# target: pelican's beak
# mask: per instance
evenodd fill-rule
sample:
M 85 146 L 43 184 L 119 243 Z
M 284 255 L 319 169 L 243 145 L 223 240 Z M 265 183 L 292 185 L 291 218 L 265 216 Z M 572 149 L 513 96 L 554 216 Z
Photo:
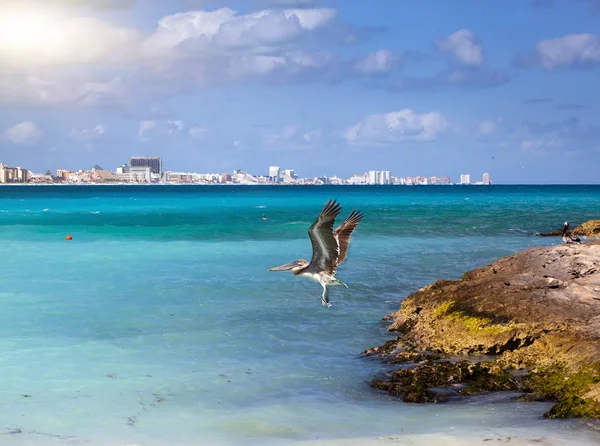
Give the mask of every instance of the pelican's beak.
M 297 266 L 296 262 L 295 261 L 283 265 L 267 269 L 269 270 L 267 271 L 284 271 L 289 270 Z

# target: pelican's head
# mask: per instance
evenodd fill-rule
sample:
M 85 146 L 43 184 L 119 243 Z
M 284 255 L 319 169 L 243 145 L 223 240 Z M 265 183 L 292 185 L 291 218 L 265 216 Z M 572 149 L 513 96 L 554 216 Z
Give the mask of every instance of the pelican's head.
M 568 221 L 564 223 L 564 227 L 567 228 L 569 227 L 569 222 Z
M 268 271 L 281 271 L 292 270 L 292 272 L 295 272 L 307 266 L 308 266 L 309 262 L 308 261 L 303 259 L 299 259 L 283 265 L 271 268 L 270 267 Z

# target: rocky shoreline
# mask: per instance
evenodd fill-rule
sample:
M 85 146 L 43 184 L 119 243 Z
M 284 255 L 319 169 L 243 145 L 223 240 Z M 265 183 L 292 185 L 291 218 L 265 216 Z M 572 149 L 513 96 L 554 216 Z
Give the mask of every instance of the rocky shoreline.
M 505 390 L 518 391 L 522 400 L 553 400 L 556 404 L 544 415 L 549 418 L 580 417 L 600 418 L 600 240 L 583 244 L 531 248 L 500 259 L 484 267 L 467 272 L 459 281 L 440 280 L 408 296 L 402 303 L 400 310 L 383 318 L 391 323 L 388 331 L 400 333 L 397 338 L 365 351 L 362 355 L 398 365 L 398 369 L 384 374 L 371 382 L 372 386 L 399 396 L 406 402 L 439 402 L 476 393 Z

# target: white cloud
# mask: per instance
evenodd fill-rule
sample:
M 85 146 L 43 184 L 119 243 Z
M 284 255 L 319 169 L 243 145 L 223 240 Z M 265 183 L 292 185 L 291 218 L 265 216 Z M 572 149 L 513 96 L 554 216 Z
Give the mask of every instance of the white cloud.
M 197 139 L 201 139 L 205 137 L 209 132 L 207 128 L 196 126 L 189 128 L 189 134 L 192 138 Z
M 51 78 L 29 75 L 22 76 L 14 74 L 10 75 L 0 73 L 0 103 L 11 105 L 15 104 L 53 106 L 61 106 L 66 105 L 82 107 L 121 104 L 127 100 L 127 86 L 121 79 L 115 78 L 108 81 L 84 81 L 79 79 L 63 78 Z
M 312 143 L 317 141 L 321 139 L 322 134 L 322 130 L 320 129 L 316 129 L 318 130 L 315 130 L 304 132 L 302 136 L 304 140 L 308 143 Z
M 544 69 L 549 70 L 564 67 L 585 67 L 589 66 L 600 65 L 600 35 L 587 34 L 571 34 L 558 38 L 541 41 L 536 44 L 536 54 L 540 64 Z
M 264 10 L 248 14 L 239 14 L 230 8 L 222 8 L 215 11 L 190 11 L 164 17 L 159 21 L 156 31 L 146 38 L 143 44 L 143 53 L 147 61 L 146 71 L 165 79 L 180 82 L 182 77 L 186 81 L 204 85 L 237 81 L 251 77 L 263 77 L 278 73 L 296 75 L 311 70 L 319 70 L 331 63 L 331 54 L 322 52 L 310 53 L 300 50 L 299 46 L 303 39 L 318 32 L 333 23 L 337 11 L 329 8 Z
M 185 124 L 180 120 L 168 120 L 167 119 L 166 124 L 171 127 L 168 132 L 171 134 L 180 132 L 185 126 Z
M 431 112 L 419 114 L 410 109 L 402 109 L 404 110 L 382 114 L 376 114 L 368 116 L 355 125 L 347 129 L 344 134 L 344 138 L 351 143 L 380 143 L 410 141 L 431 141 L 437 139 L 438 135 L 448 130 L 449 125 L 445 117 L 440 112 Z
M 490 135 L 496 132 L 499 128 L 499 124 L 503 121 L 501 117 L 496 119 L 485 119 L 479 123 L 478 130 L 481 135 Z
M 548 148 L 561 146 L 563 142 L 561 139 L 556 138 L 552 139 L 533 139 L 523 140 L 521 143 L 521 147 L 524 151 L 529 152 L 533 152 Z
M 313 0 L 269 0 L 269 3 L 274 5 L 291 6 L 309 6 L 313 4 Z
M 305 147 L 314 144 L 320 140 L 322 136 L 322 129 L 307 130 L 299 125 L 288 125 L 277 131 L 268 131 L 263 134 L 263 141 L 266 146 L 279 148 L 290 147 Z
M 75 128 L 72 129 L 70 136 L 73 140 L 81 142 L 86 142 L 88 143 L 101 137 L 106 133 L 106 127 L 99 124 L 92 128 L 88 129 L 84 129 L 78 130 Z
M 142 120 L 139 125 L 138 132 L 139 138 L 144 141 L 159 137 L 173 137 L 179 135 L 196 139 L 201 139 L 209 134 L 209 130 L 206 128 L 198 126 L 193 126 L 188 129 L 186 133 L 182 131 L 186 128 L 186 124 L 184 121 L 175 119 L 170 119 L 168 120 Z
M 466 29 L 462 29 L 451 34 L 445 38 L 441 39 L 436 42 L 436 47 L 439 52 L 444 52 L 452 54 L 456 60 L 462 64 L 472 66 L 478 66 L 483 64 L 485 60 L 482 46 L 478 43 L 475 35 L 470 31 Z
M 263 78 L 275 81 L 281 79 L 330 79 L 345 75 L 374 74 L 390 70 L 399 59 L 386 49 L 374 53 L 358 64 L 355 71 L 347 62 L 341 62 L 335 54 L 327 51 L 311 52 L 302 50 L 307 38 L 316 39 L 322 37 L 321 32 L 327 29 L 330 35 L 351 32 L 338 26 L 335 8 L 299 8 L 267 9 L 245 14 L 226 8 L 211 11 L 193 10 L 166 16 L 159 20 L 155 30 L 145 35 L 139 30 L 125 26 L 112 25 L 96 18 L 73 16 L 74 10 L 55 8 L 45 2 L 36 10 L 20 3 L 0 15 L 0 58 L 4 69 L 0 75 L 0 105 L 85 106 L 134 104 L 149 95 L 169 95 L 183 90 L 191 85 L 204 86 L 236 82 L 251 78 Z M 102 64 L 104 79 L 92 80 L 85 75 L 97 64 Z M 101 0 L 86 0 L 87 6 L 102 7 Z M 141 75 L 141 81 L 127 81 L 134 75 Z M 105 7 L 118 5 L 108 0 Z M 69 67 L 69 70 L 52 70 L 58 67 Z M 109 75 L 118 72 L 119 76 Z
M 2 134 L 2 138 L 10 141 L 16 144 L 34 144 L 39 141 L 42 135 L 41 131 L 36 124 L 30 121 L 26 121 L 6 129 Z
M 138 136 L 142 139 L 146 139 L 145 134 L 152 129 L 156 127 L 157 123 L 156 121 L 150 120 L 142 120 L 139 125 Z
M 390 72 L 400 61 L 400 57 L 393 54 L 389 49 L 381 49 L 367 55 L 367 56 L 356 63 L 355 68 L 358 72 L 368 74 Z
M 328 8 L 273 10 L 265 10 L 239 16 L 233 9 L 222 8 L 215 11 L 191 11 L 166 16 L 159 21 L 157 30 L 145 41 L 144 48 L 150 54 L 175 54 L 179 56 L 193 54 L 197 56 L 207 52 L 229 49 L 251 49 L 264 51 L 298 38 L 303 34 L 323 27 L 335 17 L 336 10 Z

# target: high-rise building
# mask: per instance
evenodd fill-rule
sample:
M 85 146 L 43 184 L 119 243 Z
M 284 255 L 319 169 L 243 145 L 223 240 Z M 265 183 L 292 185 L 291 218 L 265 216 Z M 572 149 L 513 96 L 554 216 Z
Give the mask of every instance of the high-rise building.
M 384 185 L 391 184 L 391 176 L 390 171 L 367 171 L 367 178 L 368 184 L 372 185 L 377 184 Z
M 15 167 L 13 168 L 5 166 L 3 163 L 0 163 L 0 183 L 28 183 L 28 171 L 19 167 Z
M 162 174 L 162 163 L 160 157 L 150 156 L 142 156 L 138 157 L 132 156 L 129 163 L 130 167 L 150 167 L 151 172 L 155 174 Z
M 483 183 L 484 185 L 488 185 L 491 184 L 490 175 L 489 173 L 484 173 L 483 176 Z
M 272 183 L 279 183 L 280 177 L 280 167 L 278 166 L 270 166 L 269 169 L 269 182 Z
M 461 174 L 460 177 L 460 184 L 470 184 L 470 174 Z
M 391 175 L 390 171 L 382 171 L 381 174 L 380 180 L 380 184 L 388 185 L 391 184 Z

